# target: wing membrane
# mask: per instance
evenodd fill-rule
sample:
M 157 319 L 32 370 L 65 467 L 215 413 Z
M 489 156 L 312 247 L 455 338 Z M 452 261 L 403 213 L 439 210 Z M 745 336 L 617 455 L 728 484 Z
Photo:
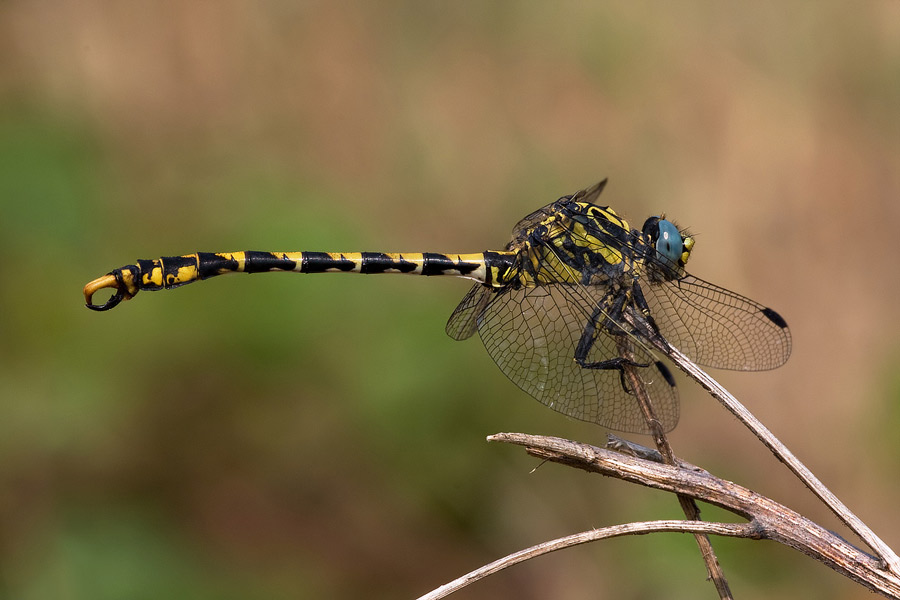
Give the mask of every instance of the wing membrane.
M 663 427 L 669 431 L 678 423 L 679 411 L 677 392 L 668 370 L 655 359 L 649 344 L 626 324 L 615 319 L 644 305 L 617 294 L 629 294 L 629 278 L 636 272 L 650 313 L 664 339 L 702 365 L 738 370 L 762 370 L 775 368 L 786 362 L 791 350 L 790 332 L 780 315 L 748 298 L 689 275 L 648 246 L 647 239 L 633 230 L 609 228 L 618 223 L 591 223 L 589 214 L 567 201 L 593 202 L 603 188 L 605 181 L 533 212 L 517 224 L 511 245 L 529 254 L 521 259 L 540 286 L 512 284 L 498 289 L 476 284 L 455 310 L 447 325 L 447 333 L 455 339 L 467 339 L 477 330 L 489 354 L 511 381 L 545 405 L 571 417 L 628 432 L 649 433 L 635 396 L 618 369 L 583 368 L 575 359 L 577 346 L 589 324 L 595 330 L 592 344 L 582 362 L 595 365 L 621 356 L 624 349 L 640 366 L 634 368 L 651 399 Z M 555 213 L 565 217 L 568 210 L 570 218 L 554 219 L 557 226 L 553 239 L 536 239 L 529 231 Z M 617 256 L 622 262 L 603 262 Z
M 774 311 L 746 297 L 693 276 L 687 275 L 675 279 L 678 267 L 641 243 L 634 240 L 627 242 L 601 232 L 591 232 L 607 246 L 621 251 L 624 256 L 644 257 L 653 264 L 645 265 L 641 284 L 652 315 L 663 337 L 697 363 L 708 367 L 748 371 L 770 370 L 783 365 L 790 356 L 792 343 L 789 329 L 783 318 Z M 572 239 L 584 240 L 576 231 L 567 230 Z M 663 274 L 672 280 L 658 282 Z
M 785 321 L 774 311 L 750 299 L 695 277 L 688 275 L 678 280 L 662 283 L 642 282 L 642 288 L 652 315 L 663 337 L 697 363 L 709 367 L 748 371 L 757 371 L 777 368 L 786 362 L 791 352 L 791 336 Z
M 604 290 L 599 287 L 589 288 L 575 284 L 557 284 L 537 287 L 505 288 L 495 292 L 476 318 L 478 331 L 489 354 L 507 377 L 523 390 L 550 408 L 574 418 L 595 423 L 616 430 L 648 434 L 648 429 L 635 397 L 626 387 L 618 369 L 583 369 L 575 360 L 575 350 L 593 309 L 602 299 Z M 648 365 L 635 370 L 648 391 L 665 430 L 673 429 L 678 420 L 678 400 L 676 391 L 658 365 L 656 359 L 640 344 L 631 344 L 636 362 Z M 601 362 L 619 356 L 616 340 L 604 330 L 599 330 L 586 362 Z M 551 253 L 542 266 L 563 279 L 566 267 Z M 451 324 L 465 320 L 451 318 Z M 471 300 L 464 312 L 470 312 Z
M 479 283 L 473 286 L 454 311 L 448 321 L 445 330 L 448 335 L 455 340 L 464 340 L 472 336 L 478 329 L 478 319 L 492 300 L 496 299 L 496 292 L 491 288 Z

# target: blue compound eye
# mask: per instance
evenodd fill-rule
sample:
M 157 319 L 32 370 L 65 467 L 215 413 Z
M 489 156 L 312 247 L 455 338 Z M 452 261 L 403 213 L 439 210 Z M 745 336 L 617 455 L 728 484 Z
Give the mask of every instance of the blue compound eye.
M 659 254 L 673 264 L 678 264 L 685 250 L 684 241 L 679 231 L 675 225 L 669 221 L 662 219 L 658 220 L 658 237 L 656 241 L 656 249 Z

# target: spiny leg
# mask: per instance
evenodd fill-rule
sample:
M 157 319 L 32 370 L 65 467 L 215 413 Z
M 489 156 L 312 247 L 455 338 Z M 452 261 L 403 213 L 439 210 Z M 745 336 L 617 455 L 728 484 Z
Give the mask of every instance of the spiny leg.
M 602 302 L 596 306 L 587 322 L 577 345 L 575 353 L 575 360 L 580 367 L 588 369 L 615 370 L 619 371 L 620 383 L 624 391 L 630 395 L 634 393 L 626 383 L 624 368 L 628 366 L 645 368 L 651 365 L 648 363 L 640 363 L 623 356 L 615 357 L 599 361 L 588 362 L 588 356 L 596 341 L 596 336 L 600 333 L 597 327 L 601 327 L 600 322 L 601 318 L 605 321 L 610 319 L 602 308 Z M 621 307 L 626 299 L 621 296 L 613 302 L 612 310 L 621 312 Z M 624 332 L 621 337 L 626 338 Z

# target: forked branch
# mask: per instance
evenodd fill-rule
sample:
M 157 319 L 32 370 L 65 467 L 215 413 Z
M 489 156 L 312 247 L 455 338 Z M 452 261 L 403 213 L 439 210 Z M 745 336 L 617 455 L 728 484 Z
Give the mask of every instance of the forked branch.
M 721 385 L 678 350 L 659 340 L 653 340 L 659 350 L 663 352 L 681 369 L 703 387 L 743 424 L 821 500 L 828 506 L 830 510 L 869 546 L 883 563 L 882 567 L 888 570 L 895 577 L 900 577 L 900 557 L 851 511 L 761 422 L 731 394 Z
M 440 598 L 480 578 L 522 561 L 563 548 L 607 537 L 667 531 L 715 534 L 775 541 L 800 551 L 871 590 L 892 598 L 900 598 L 900 578 L 883 568 L 880 561 L 787 507 L 734 483 L 717 478 L 707 472 L 683 466 L 666 465 L 564 439 L 515 433 L 502 433 L 489 437 L 488 441 L 501 441 L 524 446 L 529 454 L 547 461 L 559 463 L 657 489 L 692 497 L 721 507 L 748 520 L 742 524 L 733 524 L 687 521 L 663 521 L 627 524 L 582 533 L 549 542 L 515 553 L 470 573 L 422 597 L 429 599 Z
M 620 356 L 626 359 L 622 373 L 630 388 L 633 392 L 661 458 L 661 462 L 671 465 L 676 465 L 676 457 L 654 408 L 649 394 L 637 371 L 631 346 L 628 339 L 623 336 L 616 339 Z M 694 536 L 707 569 L 708 577 L 714 585 L 721 600 L 733 600 L 733 595 L 708 535 L 695 532 Z M 699 508 L 693 498 L 678 494 L 677 499 L 686 518 L 695 521 L 701 521 Z

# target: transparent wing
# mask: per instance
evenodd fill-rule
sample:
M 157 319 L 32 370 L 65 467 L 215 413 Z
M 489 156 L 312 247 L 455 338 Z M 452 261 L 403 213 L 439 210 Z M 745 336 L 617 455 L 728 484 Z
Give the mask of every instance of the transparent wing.
M 524 391 L 549 407 L 568 416 L 620 431 L 649 433 L 635 396 L 616 369 L 583 369 L 575 360 L 576 348 L 594 309 L 603 298 L 603 288 L 558 284 L 515 289 L 507 288 L 495 291 L 485 288 L 491 297 L 485 301 L 483 292 L 470 291 L 448 323 L 448 332 L 465 333 L 476 306 L 483 306 L 475 317 L 477 328 L 488 353 L 508 378 Z M 677 424 L 679 413 L 677 392 L 666 369 L 640 344 L 629 343 L 636 362 L 647 366 L 635 368 L 649 394 L 658 417 L 667 431 Z M 598 332 L 585 362 L 596 363 L 620 356 L 616 340 L 601 328 Z M 565 266 L 551 255 L 541 267 L 557 271 L 565 270 Z
M 575 350 L 586 324 L 586 317 L 581 305 L 573 305 L 571 295 L 559 285 L 503 291 L 503 298 L 490 304 L 479 322 L 479 332 L 489 354 L 508 378 L 524 391 L 552 409 L 574 418 L 595 423 L 616 430 L 648 434 L 648 429 L 635 397 L 627 388 L 618 370 L 581 368 L 575 360 Z M 636 368 L 637 373 L 649 392 L 659 418 L 666 430 L 674 428 L 678 420 L 677 393 L 652 357 L 640 347 L 634 347 L 635 361 L 649 366 Z M 587 357 L 587 362 L 600 362 L 618 356 L 616 344 L 612 337 L 600 331 Z
M 783 318 L 775 311 L 739 294 L 690 275 L 676 279 L 678 267 L 644 245 L 639 238 L 633 237 L 627 242 L 602 232 L 592 231 L 593 235 L 609 247 L 618 249 L 626 256 L 638 259 L 649 254 L 653 263 L 645 266 L 640 282 L 651 313 L 666 340 L 700 365 L 733 370 L 756 371 L 774 369 L 784 364 L 791 354 L 791 338 L 789 329 Z M 579 241 L 584 239 L 577 232 L 569 230 L 568 235 Z M 663 275 L 671 280 L 661 282 Z M 648 276 L 652 271 L 656 277 Z
M 517 237 L 538 224 L 556 211 L 556 204 L 557 200 L 531 213 L 516 223 L 512 230 L 513 239 L 516 239 Z
M 520 220 L 513 228 L 513 237 L 515 238 L 521 233 L 535 226 L 557 210 L 557 200 L 533 212 Z M 588 202 L 592 203 L 597 199 L 607 183 L 607 178 L 590 187 L 579 191 L 569 197 L 563 197 L 578 202 Z
M 774 369 L 785 363 L 791 352 L 791 336 L 787 324 L 778 313 L 750 299 L 695 277 L 688 275 L 678 280 L 655 284 L 643 277 L 641 285 L 651 313 L 663 337 L 671 344 L 699 364 L 716 368 L 750 371 Z
M 451 315 L 445 328 L 446 333 L 455 340 L 464 340 L 472 336 L 478 329 L 478 319 L 485 310 L 487 306 L 497 296 L 491 288 L 479 283 L 472 287 Z
M 572 200 L 580 202 L 587 202 L 593 204 L 602 192 L 608 181 L 605 177 L 603 180 L 572 195 Z

